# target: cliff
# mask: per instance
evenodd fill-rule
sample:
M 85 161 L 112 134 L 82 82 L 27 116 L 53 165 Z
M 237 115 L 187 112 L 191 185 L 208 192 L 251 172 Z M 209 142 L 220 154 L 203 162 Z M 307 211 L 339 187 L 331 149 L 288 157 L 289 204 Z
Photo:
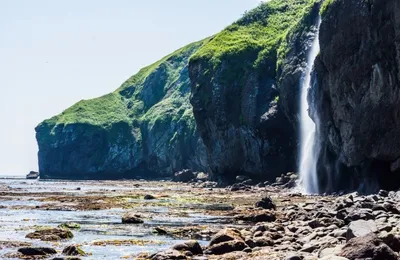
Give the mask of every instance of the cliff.
M 315 65 L 317 82 L 309 98 L 313 105 L 311 114 L 318 123 L 318 128 L 322 150 L 318 163 L 320 184 L 327 191 L 344 188 L 359 188 L 363 190 L 373 190 L 379 187 L 391 189 L 399 187 L 400 183 L 400 23 L 400 2 L 396 0 L 331 0 L 325 2 L 322 11 L 322 22 L 320 32 L 321 51 Z
M 36 129 L 36 136 L 39 148 L 39 167 L 42 178 L 91 179 L 105 179 L 164 176 L 169 176 L 175 171 L 185 168 L 190 168 L 196 170 L 207 170 L 207 162 L 204 145 L 198 134 L 189 99 L 190 91 L 190 84 L 188 72 L 188 61 L 190 56 L 204 44 L 205 40 L 187 46 L 143 69 L 126 81 L 122 86 L 112 93 L 95 99 L 80 101 L 60 114 L 39 124 Z
M 230 179 L 239 174 L 245 174 L 257 179 L 271 179 L 279 174 L 296 170 L 296 159 L 298 141 L 297 128 L 297 119 L 300 89 L 300 79 L 306 65 L 306 56 L 316 32 L 315 27 L 318 18 L 319 2 L 312 0 L 294 0 L 284 1 L 272 0 L 247 13 L 239 20 L 215 36 L 190 58 L 189 68 L 192 90 L 191 102 L 199 131 L 207 150 L 209 165 L 215 176 Z

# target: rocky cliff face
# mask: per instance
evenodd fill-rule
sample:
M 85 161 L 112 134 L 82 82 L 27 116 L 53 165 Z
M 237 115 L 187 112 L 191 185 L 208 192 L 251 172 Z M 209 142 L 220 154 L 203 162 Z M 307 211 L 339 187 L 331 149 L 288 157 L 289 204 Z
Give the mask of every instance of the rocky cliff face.
M 323 18 L 320 33 L 320 39 L 321 51 L 315 65 L 318 81 L 310 96 L 310 100 L 313 104 L 313 116 L 319 123 L 319 130 L 321 137 L 322 153 L 319 159 L 319 171 L 321 184 L 327 190 L 342 188 L 345 183 L 350 188 L 374 189 L 378 186 L 389 188 L 394 188 L 400 184 L 400 26 L 400 2 L 396 0 L 335 0 L 326 2 L 323 9 Z
M 239 174 L 245 174 L 255 178 L 272 178 L 279 174 L 296 169 L 296 158 L 298 139 L 296 134 L 300 80 L 305 67 L 306 55 L 315 34 L 315 26 L 318 15 L 319 2 L 311 0 L 270 1 L 247 13 L 244 17 L 215 36 L 191 58 L 189 67 L 192 90 L 191 100 L 198 128 L 206 146 L 210 168 L 216 176 L 230 179 Z
M 36 135 L 39 147 L 39 167 L 42 178 L 93 179 L 104 179 L 161 176 L 167 176 L 178 170 L 189 168 L 196 170 L 207 170 L 207 162 L 204 145 L 198 134 L 189 100 L 190 90 L 190 84 L 187 65 L 189 57 L 203 45 L 202 41 L 187 46 L 164 58 L 158 62 L 145 68 L 124 83 L 119 89 L 112 93 L 96 99 L 81 101 L 69 108 L 59 115 L 43 122 L 36 128 Z

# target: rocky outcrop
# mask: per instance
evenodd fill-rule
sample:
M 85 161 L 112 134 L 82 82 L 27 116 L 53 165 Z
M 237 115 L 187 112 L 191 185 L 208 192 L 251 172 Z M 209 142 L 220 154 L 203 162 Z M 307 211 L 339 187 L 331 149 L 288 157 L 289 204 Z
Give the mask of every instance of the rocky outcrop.
M 297 137 L 296 131 L 300 81 L 305 66 L 306 54 L 315 35 L 315 26 L 318 15 L 318 1 L 308 0 L 299 1 L 270 1 L 247 13 L 244 17 L 215 36 L 190 59 L 189 68 L 192 90 L 191 102 L 199 131 L 206 147 L 210 167 L 215 176 L 234 181 L 235 176 L 243 174 L 255 179 L 271 179 L 285 172 L 294 171 L 296 167 Z
M 315 70 L 318 79 L 309 97 L 312 104 L 311 114 L 317 123 L 322 151 L 318 161 L 319 177 L 322 190 L 330 191 L 342 188 L 358 188 L 362 190 L 375 190 L 379 186 L 390 189 L 396 188 L 400 186 L 400 60 L 400 2 L 396 0 L 381 1 L 377 0 L 335 0 L 325 2 L 322 14 L 322 22 L 320 30 L 320 54 L 316 61 Z
M 204 171 L 208 169 L 204 145 L 197 131 L 189 99 L 190 91 L 190 85 L 187 65 L 189 57 L 203 45 L 204 40 L 187 46 L 143 69 L 129 79 L 118 89 L 114 92 L 96 99 L 80 101 L 60 114 L 43 122 L 36 128 L 39 151 L 38 155 L 41 178 L 92 179 L 105 179 L 170 176 L 176 171 L 187 168 L 195 170 Z

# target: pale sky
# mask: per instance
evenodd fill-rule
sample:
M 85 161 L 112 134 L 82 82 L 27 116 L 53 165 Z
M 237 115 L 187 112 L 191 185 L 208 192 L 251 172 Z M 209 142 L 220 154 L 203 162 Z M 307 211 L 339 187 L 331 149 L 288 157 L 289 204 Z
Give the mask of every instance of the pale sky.
M 124 81 L 143 67 L 156 61 L 162 57 L 191 42 L 199 40 L 218 32 L 241 16 L 246 11 L 258 5 L 259 1 L 253 0 L 157 0 L 150 1 L 124 0 L 0 0 L 0 115 L 1 119 L 0 136 L 0 175 L 9 174 L 25 174 L 32 170 L 37 170 L 37 149 L 34 127 L 43 120 L 59 113 L 79 100 L 96 97 L 113 91 Z

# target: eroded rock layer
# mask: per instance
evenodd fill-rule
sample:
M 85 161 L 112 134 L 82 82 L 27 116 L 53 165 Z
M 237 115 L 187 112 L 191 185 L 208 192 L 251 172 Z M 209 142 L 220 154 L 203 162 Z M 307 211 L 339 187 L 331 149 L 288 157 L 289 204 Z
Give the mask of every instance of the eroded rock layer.
M 336 0 L 326 2 L 322 11 L 322 22 L 320 32 L 320 40 L 321 50 L 315 66 L 318 80 L 317 84 L 311 93 L 310 100 L 313 105 L 311 113 L 318 124 L 322 147 L 322 153 L 319 159 L 319 172 L 321 185 L 327 190 L 342 188 L 346 186 L 350 188 L 361 188 L 365 190 L 375 189 L 379 186 L 389 188 L 397 188 L 400 182 L 400 2 L 396 0 L 388 0 L 384 1 L 376 0 Z

